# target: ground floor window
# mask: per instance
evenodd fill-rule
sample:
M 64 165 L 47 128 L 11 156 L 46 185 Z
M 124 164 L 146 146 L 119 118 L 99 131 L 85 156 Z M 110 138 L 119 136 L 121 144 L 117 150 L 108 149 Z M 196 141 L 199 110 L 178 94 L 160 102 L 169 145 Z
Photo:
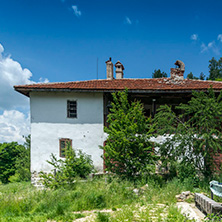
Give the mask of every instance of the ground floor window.
M 61 155 L 59 156 L 64 158 L 65 156 L 65 151 L 68 145 L 70 145 L 72 148 L 72 140 L 68 138 L 61 138 L 59 141 L 60 154 Z

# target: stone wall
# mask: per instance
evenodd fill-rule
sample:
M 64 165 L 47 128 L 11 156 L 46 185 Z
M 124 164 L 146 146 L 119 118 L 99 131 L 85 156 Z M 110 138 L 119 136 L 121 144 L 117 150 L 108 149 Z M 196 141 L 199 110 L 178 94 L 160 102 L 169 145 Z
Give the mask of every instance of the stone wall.
M 37 172 L 35 171 L 31 173 L 31 184 L 37 188 L 42 189 L 44 188 L 44 186 L 41 181 L 40 174 Z

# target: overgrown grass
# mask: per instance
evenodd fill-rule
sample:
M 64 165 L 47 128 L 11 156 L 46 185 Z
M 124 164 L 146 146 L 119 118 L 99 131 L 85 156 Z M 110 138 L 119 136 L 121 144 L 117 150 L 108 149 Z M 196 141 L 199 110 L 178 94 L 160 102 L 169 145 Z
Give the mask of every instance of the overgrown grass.
M 134 222 L 136 221 L 141 222 L 141 221 L 148 222 L 163 222 L 161 221 L 170 222 L 181 222 L 186 221 L 188 222 L 193 221 L 188 219 L 180 213 L 180 212 L 174 205 L 170 205 L 169 207 L 154 205 L 148 205 L 145 207 L 141 207 L 137 205 L 138 206 L 129 206 L 119 210 L 119 211 L 111 213 L 98 213 L 95 221 L 98 222 L 123 222 L 121 221 Z
M 103 178 L 90 181 L 77 183 L 75 190 L 60 189 L 56 190 L 37 190 L 28 183 L 13 183 L 5 185 L 0 185 L 0 221 L 45 221 L 49 220 L 64 221 L 72 221 L 76 218 L 85 216 L 80 212 L 82 211 L 96 209 L 117 209 L 121 208 L 124 210 L 115 212 L 116 216 L 110 221 L 118 221 L 114 218 L 123 218 L 127 217 L 131 222 L 130 218 L 134 218 L 133 209 L 139 206 L 145 206 L 161 204 L 169 206 L 167 215 L 173 217 L 173 204 L 176 202 L 175 195 L 183 191 L 188 190 L 195 191 L 191 184 L 193 184 L 189 181 L 182 183 L 179 180 L 175 179 L 169 182 L 159 181 L 151 179 L 142 182 L 138 182 L 136 185 L 127 181 L 119 181 L 118 179 L 112 178 L 106 180 Z M 140 190 L 140 194 L 136 195 L 133 191 L 135 187 L 139 188 L 143 186 L 146 182 L 148 186 L 145 191 Z M 150 210 L 140 212 L 140 217 L 149 217 Z M 157 208 L 158 211 L 154 214 L 161 216 L 161 209 Z M 78 214 L 73 214 L 74 211 L 80 211 Z M 179 221 L 179 219 L 172 219 L 171 221 Z M 102 213 L 99 217 L 105 217 Z

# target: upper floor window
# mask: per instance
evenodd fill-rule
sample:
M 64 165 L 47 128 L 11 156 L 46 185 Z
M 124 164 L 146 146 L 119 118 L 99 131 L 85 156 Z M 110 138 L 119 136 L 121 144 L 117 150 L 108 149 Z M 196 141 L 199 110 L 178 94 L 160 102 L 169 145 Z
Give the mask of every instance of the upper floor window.
M 67 103 L 67 117 L 70 118 L 77 118 L 77 101 L 68 100 Z

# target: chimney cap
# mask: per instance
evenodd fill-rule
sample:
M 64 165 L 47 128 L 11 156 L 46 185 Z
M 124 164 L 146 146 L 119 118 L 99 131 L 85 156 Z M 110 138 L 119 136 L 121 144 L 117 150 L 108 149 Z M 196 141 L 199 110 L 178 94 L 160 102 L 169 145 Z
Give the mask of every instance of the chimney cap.
M 181 60 L 177 60 L 175 63 L 176 66 L 178 66 L 178 69 L 182 71 L 185 71 L 185 65 Z
M 110 57 L 109 60 L 108 60 L 104 63 L 113 62 L 111 60 L 113 59 Z
M 117 61 L 115 65 L 115 67 L 120 66 L 122 66 L 122 70 L 124 70 L 124 67 L 120 61 Z

